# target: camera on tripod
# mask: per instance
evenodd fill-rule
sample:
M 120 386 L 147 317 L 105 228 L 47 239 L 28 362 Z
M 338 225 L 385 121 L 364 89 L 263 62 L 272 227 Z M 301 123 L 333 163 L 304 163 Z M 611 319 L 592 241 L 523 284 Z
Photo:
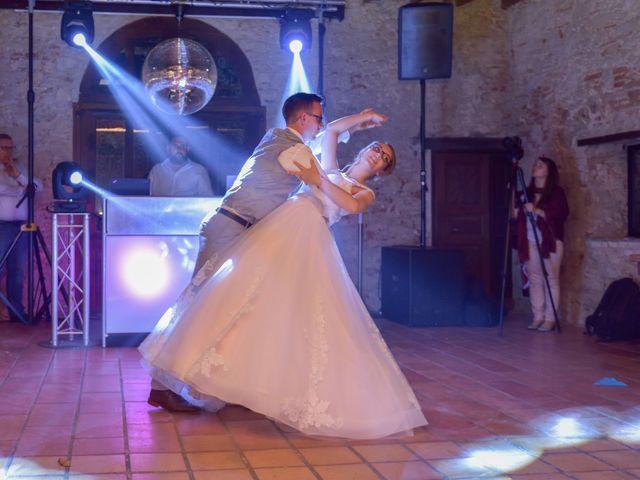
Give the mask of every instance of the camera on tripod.
M 503 146 L 511 158 L 515 161 L 521 160 L 524 155 L 524 150 L 522 146 L 522 141 L 520 137 L 516 136 L 512 137 L 505 137 L 502 142 Z

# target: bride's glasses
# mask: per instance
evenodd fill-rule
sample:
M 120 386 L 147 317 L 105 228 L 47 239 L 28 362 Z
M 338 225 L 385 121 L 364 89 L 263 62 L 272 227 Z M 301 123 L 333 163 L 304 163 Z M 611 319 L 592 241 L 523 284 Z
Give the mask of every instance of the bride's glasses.
M 369 148 L 375 152 L 380 155 L 383 161 L 386 165 L 390 165 L 392 162 L 392 158 L 385 152 L 380 144 L 376 143 Z

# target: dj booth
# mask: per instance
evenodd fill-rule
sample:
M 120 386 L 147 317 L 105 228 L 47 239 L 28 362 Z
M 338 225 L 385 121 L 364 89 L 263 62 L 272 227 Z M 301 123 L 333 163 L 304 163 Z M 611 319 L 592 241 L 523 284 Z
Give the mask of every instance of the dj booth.
M 102 346 L 121 344 L 137 344 L 149 333 L 165 311 L 172 305 L 191 279 L 199 247 L 199 235 L 200 225 L 205 215 L 220 205 L 221 197 L 207 198 L 179 197 L 112 196 L 104 198 L 103 215 L 103 329 Z

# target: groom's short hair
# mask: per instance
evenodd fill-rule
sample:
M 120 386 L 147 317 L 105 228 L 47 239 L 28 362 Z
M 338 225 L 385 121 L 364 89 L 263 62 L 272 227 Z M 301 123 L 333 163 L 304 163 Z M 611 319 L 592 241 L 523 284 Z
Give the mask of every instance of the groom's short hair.
M 302 111 L 306 111 L 314 103 L 318 103 L 323 104 L 325 99 L 321 96 L 316 94 L 300 92 L 289 96 L 285 101 L 282 108 L 282 113 L 286 123 L 288 124 L 296 119 L 294 118 Z

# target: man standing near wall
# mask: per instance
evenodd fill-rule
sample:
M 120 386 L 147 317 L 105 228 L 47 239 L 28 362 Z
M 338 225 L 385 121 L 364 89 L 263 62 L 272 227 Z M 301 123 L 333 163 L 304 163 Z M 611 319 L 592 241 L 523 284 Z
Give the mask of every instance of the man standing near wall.
M 14 156 L 15 147 L 11 136 L 0 132 L 0 260 L 4 258 L 20 231 L 21 227 L 27 220 L 28 203 L 25 198 L 21 203 L 28 184 L 28 180 L 24 168 L 15 161 Z M 27 263 L 27 235 L 21 235 L 6 259 L 3 266 L 6 270 L 7 298 L 11 304 L 24 319 L 25 313 L 23 301 L 23 292 L 24 276 Z M 9 309 L 9 314 L 11 321 L 20 321 L 16 313 Z M 42 182 L 34 177 L 36 191 L 42 191 Z

